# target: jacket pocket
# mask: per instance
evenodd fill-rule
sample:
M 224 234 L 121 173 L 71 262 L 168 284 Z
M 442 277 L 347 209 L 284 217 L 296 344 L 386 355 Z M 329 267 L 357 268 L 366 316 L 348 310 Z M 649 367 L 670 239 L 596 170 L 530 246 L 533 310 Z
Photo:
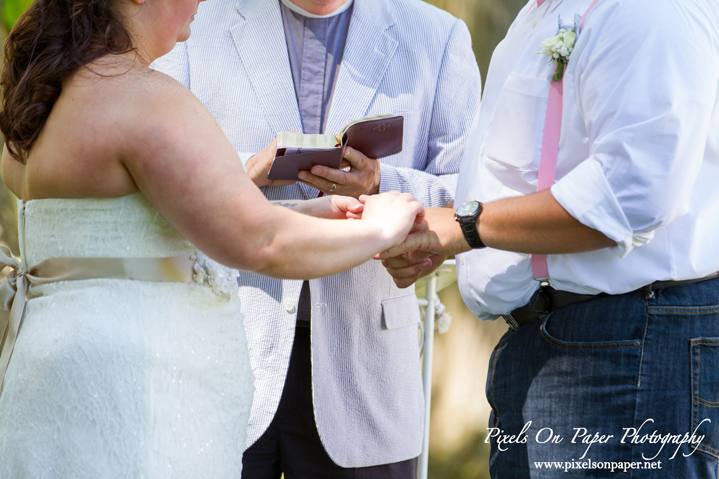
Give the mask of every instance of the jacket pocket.
M 692 428 L 690 432 L 694 432 L 696 436 L 705 436 L 697 449 L 719 459 L 719 338 L 698 338 L 690 340 L 691 348 L 692 384 Z
M 419 308 L 415 294 L 413 293 L 407 295 L 389 298 L 382 300 L 382 328 L 389 330 L 395 329 L 417 324 L 420 319 Z

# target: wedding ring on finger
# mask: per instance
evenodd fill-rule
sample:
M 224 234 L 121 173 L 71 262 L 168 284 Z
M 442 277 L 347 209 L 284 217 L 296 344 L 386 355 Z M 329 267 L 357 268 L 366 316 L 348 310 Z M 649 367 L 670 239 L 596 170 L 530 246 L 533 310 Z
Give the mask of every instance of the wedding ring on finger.
M 335 183 L 333 183 L 331 189 L 330 187 L 329 192 L 332 192 L 336 190 L 337 184 Z

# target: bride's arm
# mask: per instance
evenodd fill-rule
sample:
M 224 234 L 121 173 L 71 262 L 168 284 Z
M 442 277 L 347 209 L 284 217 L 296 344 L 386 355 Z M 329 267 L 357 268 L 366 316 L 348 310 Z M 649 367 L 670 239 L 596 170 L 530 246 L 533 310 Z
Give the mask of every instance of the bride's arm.
M 307 215 L 319 218 L 332 219 L 360 219 L 364 206 L 357 198 L 336 195 L 325 196 L 308 200 L 277 200 L 271 201 L 271 204 L 290 208 L 294 211 Z
M 214 259 L 229 266 L 274 277 L 305 279 L 335 274 L 365 262 L 375 254 L 401 242 L 409 231 L 416 215 L 423 212 L 422 206 L 406 195 L 383 195 L 372 198 L 365 204 L 362 221 L 337 221 L 314 218 L 270 203 L 248 177 L 234 149 L 210 114 L 188 90 L 168 78 L 151 85 L 128 110 L 131 117 L 122 154 L 122 161 L 138 187 L 167 219 L 196 246 Z

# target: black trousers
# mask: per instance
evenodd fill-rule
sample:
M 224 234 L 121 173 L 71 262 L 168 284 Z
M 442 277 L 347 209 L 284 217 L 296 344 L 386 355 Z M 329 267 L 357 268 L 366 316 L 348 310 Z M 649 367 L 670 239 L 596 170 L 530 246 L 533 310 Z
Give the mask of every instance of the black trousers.
M 322 444 L 315 424 L 311 388 L 311 346 L 309 321 L 300 321 L 297 328 L 287 376 L 281 400 L 274 418 L 267 431 L 244 453 L 242 479 L 279 479 L 284 472 L 285 479 L 339 479 L 343 478 L 366 479 L 417 479 L 417 458 L 397 463 L 360 468 L 343 468 L 335 464 L 327 454 Z M 335 425 L 341 428 L 342 424 Z

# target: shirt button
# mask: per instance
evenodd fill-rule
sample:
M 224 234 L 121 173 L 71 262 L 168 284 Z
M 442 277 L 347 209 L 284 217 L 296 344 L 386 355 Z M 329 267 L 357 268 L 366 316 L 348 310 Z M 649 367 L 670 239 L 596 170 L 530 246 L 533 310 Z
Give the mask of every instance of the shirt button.
M 285 308 L 288 313 L 293 313 L 295 310 L 295 306 L 294 302 L 290 299 L 286 299 L 282 301 Z
M 537 25 L 537 20 L 534 20 L 532 23 L 532 27 L 535 28 Z
M 463 255 L 462 257 L 461 255 L 460 260 L 461 265 L 464 265 L 465 263 L 465 259 Z

